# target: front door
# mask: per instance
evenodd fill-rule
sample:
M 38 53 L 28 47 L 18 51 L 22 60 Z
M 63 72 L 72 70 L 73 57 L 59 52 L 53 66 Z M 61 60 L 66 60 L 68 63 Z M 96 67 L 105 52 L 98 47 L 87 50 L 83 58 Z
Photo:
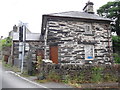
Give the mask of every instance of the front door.
M 50 46 L 50 61 L 51 59 L 53 63 L 58 64 L 58 46 Z

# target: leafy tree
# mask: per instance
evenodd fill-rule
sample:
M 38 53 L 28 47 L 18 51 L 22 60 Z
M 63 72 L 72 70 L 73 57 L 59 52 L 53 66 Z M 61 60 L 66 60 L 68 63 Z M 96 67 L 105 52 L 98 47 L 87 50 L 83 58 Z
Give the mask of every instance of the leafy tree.
M 120 63 L 120 36 L 112 36 L 113 48 L 113 50 L 114 54 L 113 54 L 115 62 L 118 63 Z
M 2 48 L 9 47 L 12 45 L 12 39 L 9 37 L 6 38 L 1 40 L 2 46 Z
M 117 1 L 109 2 L 106 4 L 100 7 L 97 11 L 97 13 L 101 16 L 105 17 L 110 18 L 115 22 L 111 23 L 113 33 L 114 32 L 116 31 L 117 35 L 120 36 L 120 0 L 115 0 Z
M 112 36 L 113 48 L 114 53 L 119 53 L 120 55 L 120 36 Z

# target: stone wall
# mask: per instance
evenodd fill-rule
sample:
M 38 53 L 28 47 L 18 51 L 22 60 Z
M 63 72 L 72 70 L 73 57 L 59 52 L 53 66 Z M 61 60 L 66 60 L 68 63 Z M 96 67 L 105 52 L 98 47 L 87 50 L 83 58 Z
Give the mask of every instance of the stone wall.
M 110 34 L 111 32 L 109 24 L 106 24 L 102 22 L 97 23 L 95 22 L 88 22 L 72 21 L 54 20 L 49 20 L 48 22 L 47 20 L 48 34 L 48 38 L 47 53 L 47 57 L 49 60 L 49 45 L 54 44 L 52 45 L 57 44 L 58 46 L 58 58 L 59 62 L 64 63 L 78 63 L 83 64 L 90 61 L 91 60 L 86 60 L 85 59 L 85 46 L 88 45 L 93 45 L 94 49 L 93 54 L 94 52 L 94 59 L 93 61 L 92 59 L 90 63 L 96 62 L 97 63 L 104 63 L 108 64 L 112 62 L 112 47 L 111 36 Z M 86 33 L 86 25 L 90 26 L 91 32 Z
M 11 46 L 7 47 L 4 47 L 2 50 L 2 56 L 1 56 L 3 60 L 7 63 L 9 63 L 9 59 L 11 54 Z
M 43 68 L 41 72 L 40 70 L 40 73 L 44 73 L 44 74 L 46 78 L 49 77 L 50 73 L 53 73 L 54 71 L 54 74 L 59 76 L 62 79 L 60 80 L 67 79 L 66 76 L 69 76 L 69 79 L 74 79 L 76 76 L 78 80 L 80 78 L 78 77 L 83 78 L 84 76 L 84 80 L 87 82 L 91 82 L 91 79 L 97 77 L 99 80 L 100 78 L 104 80 L 101 81 L 107 82 L 107 80 L 113 82 L 119 82 L 120 78 L 119 80 L 120 76 L 120 65 L 87 65 L 71 64 L 58 64 L 44 63 L 44 65 L 41 65 L 41 68 Z M 44 72 L 43 70 L 44 68 Z

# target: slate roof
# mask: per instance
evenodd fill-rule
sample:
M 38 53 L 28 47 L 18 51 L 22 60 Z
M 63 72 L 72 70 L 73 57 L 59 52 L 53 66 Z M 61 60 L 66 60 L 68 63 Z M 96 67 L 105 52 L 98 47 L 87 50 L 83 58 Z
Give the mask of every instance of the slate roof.
M 39 41 L 40 39 L 40 33 L 28 33 L 30 34 L 26 34 L 26 41 Z M 12 36 L 13 41 L 18 41 L 19 39 L 19 33 L 13 33 L 13 38 Z
M 48 14 L 43 14 L 45 15 L 54 16 L 65 17 L 76 18 L 89 19 L 97 20 L 110 21 L 111 23 L 112 20 L 111 19 L 102 17 L 95 14 L 90 14 L 86 12 L 74 11 L 69 11 L 67 12 L 56 13 Z

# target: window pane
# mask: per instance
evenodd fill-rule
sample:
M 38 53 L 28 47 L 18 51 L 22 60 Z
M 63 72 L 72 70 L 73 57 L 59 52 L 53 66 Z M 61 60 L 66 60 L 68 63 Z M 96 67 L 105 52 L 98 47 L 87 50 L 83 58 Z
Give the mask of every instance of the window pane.
M 88 60 L 94 59 L 94 46 L 92 45 L 86 45 L 85 48 L 85 59 Z

